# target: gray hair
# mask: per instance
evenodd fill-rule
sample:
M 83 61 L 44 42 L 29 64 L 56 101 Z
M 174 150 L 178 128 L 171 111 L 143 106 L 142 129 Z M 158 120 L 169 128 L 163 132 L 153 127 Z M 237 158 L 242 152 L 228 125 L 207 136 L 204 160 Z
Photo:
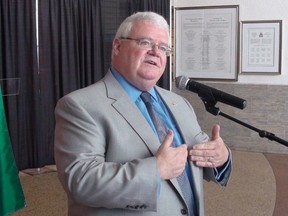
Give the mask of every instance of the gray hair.
M 115 38 L 128 37 L 133 27 L 134 23 L 138 22 L 139 21 L 143 21 L 151 23 L 161 27 L 165 29 L 169 36 L 169 26 L 165 18 L 158 14 L 154 12 L 148 11 L 144 12 L 138 12 L 133 14 L 125 19 L 121 24 L 118 29 L 116 33 Z

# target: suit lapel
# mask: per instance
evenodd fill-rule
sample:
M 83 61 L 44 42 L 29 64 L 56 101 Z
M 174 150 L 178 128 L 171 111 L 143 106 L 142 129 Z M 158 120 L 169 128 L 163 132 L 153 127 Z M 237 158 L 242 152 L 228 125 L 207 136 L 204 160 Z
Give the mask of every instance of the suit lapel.
M 139 109 L 120 85 L 114 77 L 110 71 L 109 71 L 105 77 L 104 81 L 107 87 L 107 96 L 115 101 L 111 104 L 117 111 L 128 123 L 139 136 L 143 141 L 143 142 L 149 149 L 152 155 L 155 155 L 160 145 L 158 137 L 156 135 L 150 136 L 154 133 L 149 124 L 144 117 Z M 147 131 L 151 131 L 148 134 Z

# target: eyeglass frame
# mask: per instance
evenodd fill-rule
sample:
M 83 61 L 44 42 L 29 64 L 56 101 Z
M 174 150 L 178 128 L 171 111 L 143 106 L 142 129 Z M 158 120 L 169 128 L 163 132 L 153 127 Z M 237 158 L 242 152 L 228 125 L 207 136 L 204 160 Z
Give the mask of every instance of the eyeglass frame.
M 154 47 L 158 46 L 157 47 L 159 51 L 167 56 L 170 56 L 172 52 L 172 50 L 168 45 L 164 43 L 158 44 L 154 42 L 151 39 L 147 38 L 139 38 L 137 39 L 129 37 L 121 37 L 120 39 L 124 40 L 128 40 L 135 41 L 138 46 L 142 48 L 148 49 L 150 48 L 151 50 L 155 48 Z M 143 41 L 149 42 L 149 45 L 141 45 L 141 42 L 145 42 Z M 165 48 L 165 50 L 160 49 L 162 48 Z

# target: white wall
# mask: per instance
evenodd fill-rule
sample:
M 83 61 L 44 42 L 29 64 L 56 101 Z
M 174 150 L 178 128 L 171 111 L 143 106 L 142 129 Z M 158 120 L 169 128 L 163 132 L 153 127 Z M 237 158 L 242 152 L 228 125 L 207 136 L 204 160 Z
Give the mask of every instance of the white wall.
M 239 17 L 240 27 L 242 21 L 259 20 L 282 20 L 282 60 L 281 75 L 265 75 L 259 74 L 255 75 L 249 74 L 243 74 L 239 73 L 237 83 L 242 84 L 260 84 L 283 85 L 288 85 L 288 39 L 287 35 L 288 31 L 288 0 L 216 0 L 171 0 L 171 6 L 176 7 L 188 7 L 205 6 L 228 5 L 239 5 Z M 241 61 L 239 58 L 239 71 L 241 71 Z M 239 38 L 239 42 L 241 42 L 241 28 Z M 239 56 L 241 56 L 241 45 L 240 50 Z

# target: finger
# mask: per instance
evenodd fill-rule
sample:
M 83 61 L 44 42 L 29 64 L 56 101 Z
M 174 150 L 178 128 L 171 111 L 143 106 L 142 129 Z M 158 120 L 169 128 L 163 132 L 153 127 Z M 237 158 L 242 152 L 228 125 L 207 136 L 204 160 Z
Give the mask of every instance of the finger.
M 214 151 L 206 150 L 190 150 L 189 153 L 190 156 L 201 157 L 215 157 L 215 153 Z
M 220 125 L 217 124 L 213 126 L 212 131 L 212 140 L 215 140 L 219 138 L 220 136 Z
M 216 167 L 214 163 L 207 161 L 201 162 L 203 161 L 197 161 L 196 164 L 198 167 L 208 167 L 212 168 Z
M 190 158 L 192 159 L 190 160 L 195 162 L 197 166 L 204 167 L 216 167 L 219 162 L 215 158 L 211 156 L 212 157 L 201 157 L 193 156 Z
M 197 144 L 193 146 L 193 150 L 210 150 L 214 149 L 214 146 L 209 143 L 211 142 L 207 142 L 205 143 Z
M 174 135 L 173 131 L 172 130 L 168 130 L 168 131 L 162 144 L 163 147 L 170 147 L 173 141 Z

